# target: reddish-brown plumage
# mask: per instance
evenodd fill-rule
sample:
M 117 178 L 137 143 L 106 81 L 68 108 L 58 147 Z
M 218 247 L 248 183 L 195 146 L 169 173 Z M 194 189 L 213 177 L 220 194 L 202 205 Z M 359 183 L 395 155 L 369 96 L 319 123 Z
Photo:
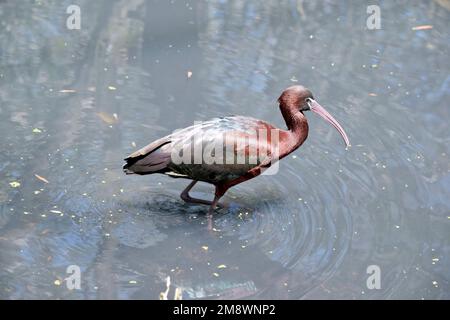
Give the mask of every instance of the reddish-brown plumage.
M 293 86 L 286 89 L 278 99 L 280 110 L 287 126 L 287 130 L 279 129 L 264 121 L 247 117 L 236 116 L 215 119 L 177 131 L 172 134 L 155 141 L 127 157 L 124 171 L 128 174 L 142 174 L 163 173 L 175 178 L 185 178 L 194 180 L 181 194 L 181 198 L 187 202 L 209 204 L 211 213 L 218 204 L 218 201 L 225 193 L 231 187 L 260 175 L 262 171 L 298 148 L 306 139 L 308 135 L 308 125 L 307 120 L 303 112 L 310 110 L 318 114 L 333 125 L 341 134 L 348 146 L 349 144 L 347 136 L 339 123 L 314 100 L 310 91 L 302 86 Z M 191 198 L 188 193 L 198 180 L 213 184 L 216 187 L 214 201 L 209 201 Z M 200 163 L 196 160 L 198 147 L 202 150 Z M 217 160 L 222 153 L 223 163 Z M 228 163 L 228 155 L 233 161 Z M 201 140 L 196 140 L 197 136 L 201 136 Z M 184 158 L 180 163 L 179 158 Z

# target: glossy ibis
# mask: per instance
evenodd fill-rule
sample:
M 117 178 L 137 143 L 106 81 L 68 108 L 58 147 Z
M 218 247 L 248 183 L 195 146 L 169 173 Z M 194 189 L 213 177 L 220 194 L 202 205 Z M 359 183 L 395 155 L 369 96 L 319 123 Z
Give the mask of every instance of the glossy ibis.
M 210 205 L 209 213 L 213 212 L 216 206 L 221 206 L 218 201 L 230 187 L 260 175 L 264 170 L 295 150 L 305 141 L 308 135 L 308 123 L 304 113 L 309 110 L 315 112 L 335 127 L 342 136 L 347 146 L 351 145 L 343 128 L 326 110 L 315 101 L 311 92 L 303 86 L 297 85 L 285 89 L 278 100 L 281 113 L 287 125 L 287 130 L 277 128 L 264 121 L 245 116 L 233 116 L 218 118 L 185 128 L 155 141 L 130 155 L 125 159 L 126 163 L 123 168 L 125 173 L 142 175 L 160 173 L 176 178 L 185 178 L 193 180 L 180 195 L 185 202 Z M 213 201 L 193 198 L 188 193 L 199 180 L 215 185 L 215 196 Z M 209 161 L 204 157 L 205 153 L 210 157 Z M 230 154 L 235 157 L 227 158 Z M 198 155 L 200 149 L 200 160 Z

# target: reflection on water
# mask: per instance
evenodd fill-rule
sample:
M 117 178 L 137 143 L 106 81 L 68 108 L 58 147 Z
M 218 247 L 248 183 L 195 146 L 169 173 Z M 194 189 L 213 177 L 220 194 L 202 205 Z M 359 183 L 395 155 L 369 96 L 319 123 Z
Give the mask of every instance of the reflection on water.
M 0 177 L 0 298 L 124 298 L 157 299 L 171 276 L 170 299 L 178 287 L 184 299 L 209 298 L 415 298 L 450 298 L 449 283 L 450 214 L 449 115 L 448 23 L 450 16 L 448 1 L 382 3 L 382 30 L 369 31 L 366 27 L 366 4 L 346 1 L 332 2 L 279 1 L 250 2 L 235 1 L 79 1 L 82 15 L 82 30 L 66 30 L 65 25 L 67 2 L 42 1 L 31 4 L 25 1 L 3 1 L 0 6 Z M 333 128 L 309 113 L 310 134 L 306 143 L 291 156 L 282 161 L 278 175 L 264 176 L 233 188 L 223 197 L 230 207 L 213 216 L 213 232 L 207 230 L 206 207 L 183 204 L 178 195 L 188 182 L 156 175 L 144 177 L 124 176 L 121 170 L 122 158 L 133 150 L 192 122 L 229 114 L 251 115 L 284 126 L 275 101 L 282 89 L 297 82 L 310 87 L 316 99 L 342 123 L 354 145 L 347 151 Z M 64 284 L 66 266 L 74 264 L 81 267 L 82 290 L 67 290 Z M 379 265 L 382 272 L 381 290 L 369 290 L 366 285 L 368 265 Z M 205 198 L 212 197 L 212 187 L 199 184 L 192 194 Z M 433 25 L 433 29 L 413 31 L 412 26 Z

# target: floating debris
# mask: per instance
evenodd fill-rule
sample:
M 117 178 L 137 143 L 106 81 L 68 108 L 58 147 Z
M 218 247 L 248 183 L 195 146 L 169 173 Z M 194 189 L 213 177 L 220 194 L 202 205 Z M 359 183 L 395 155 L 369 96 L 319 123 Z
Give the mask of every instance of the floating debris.
M 201 248 L 206 251 L 207 251 L 209 247 L 207 246 L 202 246 Z
M 223 264 L 220 265 L 216 267 L 219 269 L 223 269 L 228 267 L 227 266 Z
M 421 26 L 416 26 L 411 29 L 414 31 L 428 30 L 433 29 L 433 26 L 431 25 L 419 25 Z
M 103 112 L 99 112 L 97 113 L 96 113 L 100 118 L 103 121 L 108 124 L 112 124 L 117 123 L 118 119 L 116 114 L 116 117 L 107 113 Z
M 35 128 L 31 131 L 34 133 L 42 133 L 42 130 L 38 128 Z
M 129 284 L 137 284 L 137 281 L 135 280 L 131 280 L 130 279 Z
M 108 86 L 108 89 L 112 91 L 118 90 L 117 89 L 117 88 L 113 86 Z
M 63 213 L 61 211 L 57 210 L 50 210 L 51 213 L 59 214 Z
M 72 89 L 63 89 L 58 92 L 62 93 L 76 93 L 76 90 Z
M 212 274 L 216 277 L 219 277 L 219 274 L 215 272 Z
M 187 77 L 188 79 L 192 77 L 193 73 L 193 72 L 189 70 L 188 72 L 187 70 Z
M 49 181 L 45 178 L 37 174 L 34 174 L 35 177 L 45 183 L 49 183 Z
M 20 185 L 20 182 L 16 181 L 13 181 L 9 183 L 12 188 L 16 188 L 20 187 L 21 183 Z
M 376 97 L 378 95 L 375 93 L 369 93 L 368 95 L 372 97 Z
M 56 286 L 60 286 L 61 285 L 61 281 L 57 279 L 57 280 L 54 281 L 54 283 Z

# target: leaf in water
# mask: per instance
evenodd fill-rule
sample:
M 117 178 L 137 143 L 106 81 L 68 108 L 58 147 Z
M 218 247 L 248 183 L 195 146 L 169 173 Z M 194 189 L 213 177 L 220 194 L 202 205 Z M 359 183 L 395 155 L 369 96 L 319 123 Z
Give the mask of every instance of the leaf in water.
M 433 0 L 441 6 L 450 11 L 450 0 Z
M 13 181 L 9 183 L 12 188 L 16 188 L 20 186 L 21 185 L 20 182 L 16 181 Z
M 118 120 L 113 116 L 107 113 L 103 112 L 100 112 L 96 114 L 100 117 L 100 119 L 103 121 L 108 124 L 112 124 L 117 123 Z
M 38 128 L 35 128 L 31 131 L 34 133 L 41 133 L 42 131 L 42 130 Z
M 421 26 L 416 26 L 412 28 L 413 31 L 428 30 L 433 29 L 433 26 L 431 25 L 419 25 Z
M 34 174 L 36 178 L 40 180 L 45 183 L 49 183 L 49 181 L 45 178 L 37 174 Z

